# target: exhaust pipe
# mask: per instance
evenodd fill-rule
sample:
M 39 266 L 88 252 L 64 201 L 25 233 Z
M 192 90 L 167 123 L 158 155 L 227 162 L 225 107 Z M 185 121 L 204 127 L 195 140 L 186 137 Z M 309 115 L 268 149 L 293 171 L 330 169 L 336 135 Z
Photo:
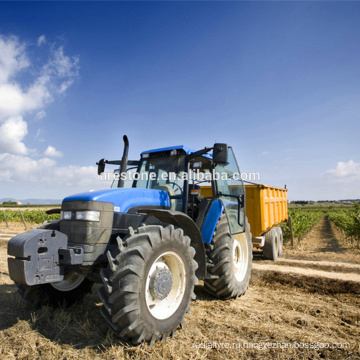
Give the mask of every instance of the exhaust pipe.
M 124 187 L 126 171 L 127 167 L 128 159 L 129 143 L 128 138 L 125 134 L 123 137 L 124 143 L 124 148 L 122 160 L 121 159 L 120 178 L 118 184 L 118 188 L 120 188 Z

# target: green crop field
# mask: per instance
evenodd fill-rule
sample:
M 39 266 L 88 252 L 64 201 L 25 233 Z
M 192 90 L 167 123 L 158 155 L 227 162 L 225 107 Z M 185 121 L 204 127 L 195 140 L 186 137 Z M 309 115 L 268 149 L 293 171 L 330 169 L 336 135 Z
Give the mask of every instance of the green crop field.
M 299 237 L 311 229 L 321 218 L 324 214 L 324 210 L 316 210 L 296 208 L 292 208 L 288 210 L 289 216 L 291 216 L 292 222 L 293 232 L 295 237 Z M 290 230 L 287 222 L 282 224 L 284 231 L 284 235 L 285 239 L 288 239 L 290 234 Z
M 59 218 L 59 214 L 50 214 L 52 215 L 47 214 L 44 210 L 40 210 L 36 209 L 38 210 L 21 210 L 20 214 L 20 210 L 8 210 L 0 211 L 0 221 L 3 222 L 5 221 L 5 217 L 8 222 L 20 222 L 22 221 L 21 212 L 22 213 L 26 222 L 37 223 L 35 224 L 40 224 L 47 220 L 47 221 Z
M 360 205 L 355 203 L 354 204 L 354 209 L 346 209 L 334 210 L 328 211 L 329 219 L 342 229 L 343 229 L 347 236 L 357 240 L 359 248 L 360 244 Z
M 294 236 L 299 237 L 307 232 L 320 220 L 322 216 L 326 214 L 329 216 L 329 220 L 344 231 L 347 237 L 357 240 L 359 248 L 360 244 L 360 205 L 356 203 L 351 205 L 333 206 L 334 204 L 322 207 L 309 205 L 292 207 L 288 209 L 289 216 L 291 216 Z M 284 238 L 289 239 L 290 232 L 288 223 L 281 224 L 284 230 Z

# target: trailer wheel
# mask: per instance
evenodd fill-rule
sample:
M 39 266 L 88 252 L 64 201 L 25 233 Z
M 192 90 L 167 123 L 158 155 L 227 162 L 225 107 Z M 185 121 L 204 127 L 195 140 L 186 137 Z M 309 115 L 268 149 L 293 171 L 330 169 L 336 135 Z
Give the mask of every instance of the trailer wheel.
M 277 228 L 271 228 L 265 235 L 265 244 L 263 248 L 263 258 L 268 259 L 266 260 L 271 260 L 275 261 L 277 259 L 278 255 L 278 251 L 279 243 L 278 239 L 279 237 Z
M 70 272 L 65 276 L 63 281 L 52 284 L 46 284 L 30 286 L 16 283 L 20 295 L 30 307 L 37 309 L 45 305 L 47 305 L 55 308 L 63 306 L 68 307 L 83 299 L 86 294 L 90 293 L 94 283 L 83 276 L 75 272 Z
M 283 249 L 283 232 L 281 227 L 279 227 L 281 226 L 277 227 L 278 231 L 278 255 L 279 257 L 282 253 Z
M 226 214 L 222 214 L 216 227 L 212 242 L 208 248 L 208 272 L 216 279 L 205 279 L 204 284 L 206 290 L 216 297 L 224 299 L 232 298 L 236 298 L 244 294 L 248 287 L 251 276 L 252 262 L 252 237 L 250 231 L 250 226 L 246 217 L 245 233 L 232 236 L 230 230 Z
M 151 344 L 160 339 L 164 339 L 175 332 L 179 326 L 183 326 L 186 313 L 190 312 L 190 301 L 195 298 L 194 287 L 197 282 L 195 274 L 197 264 L 194 259 L 195 251 L 190 245 L 190 238 L 184 235 L 182 229 L 169 225 L 165 227 L 156 225 L 145 225 L 132 232 L 123 242 L 120 238 L 118 248 L 115 253 L 108 252 L 109 265 L 100 272 L 104 284 L 99 290 L 99 295 L 103 304 L 101 311 L 107 322 L 110 329 L 119 337 L 134 344 L 138 344 L 144 341 Z

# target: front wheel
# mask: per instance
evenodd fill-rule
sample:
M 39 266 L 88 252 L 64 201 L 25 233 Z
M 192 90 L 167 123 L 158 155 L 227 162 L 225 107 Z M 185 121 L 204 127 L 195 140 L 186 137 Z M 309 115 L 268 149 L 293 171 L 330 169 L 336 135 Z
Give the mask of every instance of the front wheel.
M 205 289 L 213 295 L 219 298 L 225 299 L 230 298 L 235 298 L 243 295 L 247 290 L 251 276 L 252 262 L 252 237 L 250 231 L 250 226 L 246 218 L 245 228 L 245 232 L 234 235 L 231 235 L 228 220 L 226 214 L 222 214 L 217 224 L 212 242 L 208 248 L 208 271 L 213 277 L 204 281 Z
M 39 309 L 41 306 L 47 305 L 55 308 L 63 306 L 69 307 L 75 303 L 80 301 L 84 298 L 86 294 L 90 293 L 92 289 L 93 283 L 82 275 L 74 271 L 68 271 L 65 275 L 63 280 L 59 282 L 31 286 L 15 283 L 18 289 L 20 295 L 31 308 Z M 41 229 L 61 230 L 59 220 L 53 220 L 49 223 L 45 223 L 37 228 Z
M 64 276 L 64 280 L 59 282 L 39 285 L 30 286 L 16 283 L 20 295 L 30 307 L 37 309 L 44 305 L 47 305 L 55 308 L 63 306 L 67 306 L 68 307 L 81 300 L 86 294 L 90 293 L 93 285 L 93 283 L 82 275 L 75 272 L 70 272 Z
M 191 300 L 195 298 L 194 287 L 197 281 L 195 274 L 197 264 L 194 259 L 195 251 L 190 245 L 190 238 L 183 235 L 183 230 L 170 225 L 165 227 L 155 225 L 141 226 L 123 241 L 119 238 L 119 247 L 115 253 L 108 253 L 109 266 L 101 271 L 103 285 L 98 292 L 103 303 L 101 311 L 107 322 L 110 329 L 118 336 L 137 345 L 143 341 L 151 344 L 158 339 L 164 339 L 169 335 L 174 333 L 178 327 L 183 325 L 185 314 L 190 311 Z

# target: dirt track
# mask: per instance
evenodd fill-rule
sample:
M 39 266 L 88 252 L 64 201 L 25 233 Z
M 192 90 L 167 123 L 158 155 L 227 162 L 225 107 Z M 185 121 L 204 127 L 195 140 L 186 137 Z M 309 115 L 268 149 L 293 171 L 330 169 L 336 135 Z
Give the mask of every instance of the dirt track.
M 192 313 L 186 317 L 185 329 L 177 331 L 174 339 L 169 339 L 163 343 L 157 343 L 150 347 L 143 344 L 137 348 L 122 344 L 109 333 L 98 311 L 99 302 L 95 293 L 86 297 L 84 303 L 73 306 L 69 311 L 45 308 L 32 314 L 18 298 L 15 287 L 8 276 L 6 262 L 6 248 L 4 242 L 0 243 L 0 358 L 45 359 L 148 359 L 230 359 L 249 358 L 256 359 L 271 358 L 282 359 L 319 358 L 342 359 L 359 359 L 360 317 L 359 251 L 354 249 L 339 230 L 330 225 L 327 219 L 323 218 L 295 249 L 285 249 L 284 254 L 276 263 L 255 259 L 252 280 L 246 295 L 236 300 L 219 301 L 206 293 L 200 283 L 196 288 L 197 300 L 192 303 Z
M 289 247 L 286 248 L 283 255 L 275 262 L 269 261 L 254 261 L 253 266 L 253 270 L 276 272 L 287 274 L 304 276 L 310 278 L 318 278 L 331 279 L 341 281 L 350 281 L 359 284 L 360 289 L 360 251 L 354 248 L 338 228 L 329 222 L 327 216 L 324 216 L 314 228 L 292 249 Z

